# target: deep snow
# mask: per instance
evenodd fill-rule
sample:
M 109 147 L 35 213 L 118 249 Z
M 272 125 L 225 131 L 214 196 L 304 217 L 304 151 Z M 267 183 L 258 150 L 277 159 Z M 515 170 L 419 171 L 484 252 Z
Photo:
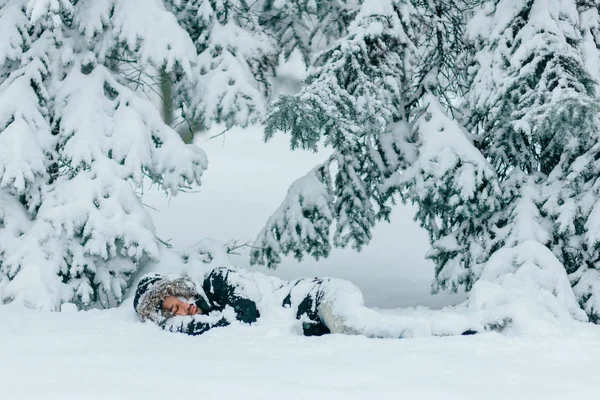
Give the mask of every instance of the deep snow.
M 597 398 L 600 394 L 595 362 L 600 356 L 600 326 L 576 323 L 563 325 L 541 321 L 521 328 L 520 334 L 487 333 L 466 337 L 425 337 L 397 340 L 334 335 L 318 338 L 302 337 L 296 321 L 288 318 L 264 320 L 254 327 L 238 326 L 217 329 L 197 338 L 165 332 L 151 324 L 142 324 L 135 318 L 130 297 L 120 309 L 51 313 L 23 309 L 16 305 L 0 306 L 0 399 L 129 399 L 136 400 L 200 398 L 205 399 L 374 399 L 544 399 Z M 240 131 L 235 129 L 216 139 L 197 138 L 197 143 L 206 150 L 210 164 L 199 193 L 186 193 L 170 199 L 153 190 L 146 190 L 143 199 L 154 219 L 158 234 L 182 251 L 208 236 L 224 243 L 233 238 L 251 241 L 283 198 L 290 183 L 327 155 L 323 153 L 289 152 L 285 136 L 279 136 L 264 146 L 259 128 Z M 349 279 L 363 290 L 367 304 L 390 308 L 424 305 L 436 308 L 461 301 L 463 296 L 429 295 L 434 266 L 423 258 L 429 246 L 426 233 L 412 221 L 413 208 L 401 204 L 393 211 L 391 224 L 382 223 L 374 229 L 374 241 L 359 254 L 351 250 L 335 250 L 330 258 L 318 262 L 308 259 L 300 263 L 287 258 L 277 271 L 259 270 L 287 279 L 303 276 L 335 276 Z M 383 313 L 427 317 L 428 310 L 382 310 Z M 247 266 L 248 257 L 245 251 L 231 259 L 238 266 Z
M 261 321 L 255 327 L 237 326 L 214 330 L 198 338 L 164 332 L 153 325 L 140 323 L 132 310 L 130 297 L 120 309 L 51 313 L 25 309 L 13 304 L 0 307 L 0 400 L 8 399 L 215 399 L 355 399 L 597 399 L 600 393 L 596 363 L 600 356 L 600 327 L 578 323 L 558 325 L 531 324 L 529 332 L 519 335 L 488 333 L 465 337 L 426 337 L 399 340 L 333 335 L 317 338 L 302 337 L 296 321 L 288 319 Z M 171 240 L 176 249 L 183 250 L 210 236 L 224 243 L 233 238 L 251 241 L 283 198 L 289 184 L 328 155 L 286 151 L 288 139 L 280 135 L 264 146 L 259 128 L 235 129 L 220 137 L 204 143 L 205 138 L 223 130 L 218 126 L 196 142 L 207 151 L 210 164 L 199 193 L 183 194 L 170 200 L 153 190 L 143 198 L 153 216 L 160 237 Z M 383 223 L 374 229 L 374 240 L 361 254 L 348 250 L 336 250 L 329 259 L 317 262 L 308 259 L 301 263 L 288 259 L 275 271 L 260 270 L 285 278 L 324 275 L 348 278 L 363 290 L 367 304 L 388 307 L 425 305 L 437 308 L 460 301 L 464 297 L 428 294 L 434 266 L 423 258 L 428 248 L 426 233 L 412 221 L 413 208 L 401 205 L 393 212 L 391 225 Z M 381 310 L 392 318 L 394 314 L 427 316 L 428 310 Z M 232 261 L 239 266 L 248 266 L 245 251 Z M 295 79 L 290 79 L 290 90 L 294 90 Z
M 237 326 L 217 329 L 197 338 L 165 332 L 151 324 L 142 324 L 136 318 L 129 298 L 121 308 L 72 313 L 51 313 L 28 310 L 15 305 L 0 306 L 0 388 L 2 400 L 38 399 L 129 399 L 136 400 L 200 398 L 205 399 L 372 399 L 572 399 L 598 398 L 600 392 L 595 365 L 600 355 L 600 327 L 577 323 L 562 325 L 537 321 L 537 325 L 522 327 L 519 335 L 487 333 L 466 337 L 424 337 L 412 339 L 374 339 L 337 335 L 318 338 L 302 337 L 295 319 L 269 319 L 253 327 Z M 160 192 L 146 192 L 144 199 L 154 217 L 158 233 L 182 251 L 208 235 L 224 243 L 233 238 L 251 241 L 285 194 L 288 184 L 326 155 L 284 151 L 287 144 L 284 136 L 263 147 L 258 129 L 245 132 L 231 131 L 221 138 L 199 143 L 206 150 L 211 162 L 199 193 L 182 194 L 168 201 Z M 318 262 L 308 259 L 301 263 L 287 259 L 277 271 L 259 270 L 287 278 L 325 274 L 349 279 L 364 291 L 367 304 L 391 308 L 420 304 L 436 307 L 460 301 L 461 296 L 432 296 L 428 293 L 434 267 L 423 258 L 428 246 L 426 233 L 413 222 L 410 207 L 399 205 L 392 215 L 392 224 L 382 224 L 375 228 L 373 243 L 361 253 L 345 250 L 335 251 L 329 259 Z M 382 310 L 381 312 L 425 317 L 428 310 Z M 234 264 L 246 266 L 246 254 L 232 257 Z
M 362 337 L 335 335 L 309 338 L 301 336 L 289 323 L 219 328 L 197 337 L 165 332 L 153 325 L 138 322 L 128 301 L 127 305 L 118 309 L 68 313 L 37 312 L 11 305 L 0 307 L 0 386 L 4 400 L 135 399 L 145 400 L 184 399 L 331 399 L 487 399 L 596 399 L 600 394 L 596 365 L 600 355 L 600 327 L 586 325 L 558 334 L 513 337 L 490 333 L 466 337 L 399 339 L 369 339 Z

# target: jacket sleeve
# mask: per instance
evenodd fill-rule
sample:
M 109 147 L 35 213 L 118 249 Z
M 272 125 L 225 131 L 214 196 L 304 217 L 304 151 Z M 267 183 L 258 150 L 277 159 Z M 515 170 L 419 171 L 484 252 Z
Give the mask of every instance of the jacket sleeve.
M 184 333 L 193 336 L 201 335 L 211 329 L 230 325 L 230 322 L 219 312 L 212 315 L 202 315 L 177 317 L 171 317 L 162 324 L 159 325 L 166 331 Z
M 296 307 L 296 319 L 302 322 L 303 335 L 307 336 L 320 336 L 331 332 L 327 326 L 323 322 L 319 316 L 319 309 L 323 295 L 321 288 L 323 280 L 318 278 L 310 279 L 303 278 L 296 281 L 290 288 L 290 293 L 283 299 L 282 307 Z M 292 297 L 296 298 L 296 304 L 292 304 Z
M 235 270 L 231 268 L 221 267 L 212 271 L 203 282 L 203 289 L 214 310 L 222 310 L 227 306 L 231 306 L 235 312 L 236 320 L 246 323 L 254 323 L 260 315 L 255 302 L 245 295 L 245 284 L 251 285 L 248 279 L 240 274 Z

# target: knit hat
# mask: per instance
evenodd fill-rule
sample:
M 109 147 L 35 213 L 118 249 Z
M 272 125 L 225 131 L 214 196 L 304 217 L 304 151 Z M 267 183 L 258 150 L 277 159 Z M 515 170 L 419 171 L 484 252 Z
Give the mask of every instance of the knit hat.
M 143 276 L 138 285 L 134 298 L 133 305 L 135 310 L 141 318 L 143 320 L 149 319 L 158 323 L 163 321 L 169 317 L 162 309 L 162 302 L 168 296 L 172 296 L 190 298 L 202 298 L 202 297 L 191 280 L 187 278 L 170 279 L 159 274 L 151 274 Z

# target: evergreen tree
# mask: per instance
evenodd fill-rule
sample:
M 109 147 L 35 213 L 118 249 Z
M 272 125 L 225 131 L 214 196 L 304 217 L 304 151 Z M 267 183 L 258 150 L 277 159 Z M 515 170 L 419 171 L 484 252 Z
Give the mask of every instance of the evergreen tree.
M 466 24 L 472 9 L 481 0 L 413 0 L 417 14 L 413 24 L 415 33 L 414 40 L 418 53 L 418 61 L 415 65 L 414 78 L 418 83 L 414 97 L 415 101 L 420 100 L 424 92 L 428 91 L 436 95 L 445 108 L 450 110 L 453 117 L 461 123 L 462 116 L 455 103 L 465 94 L 468 84 L 466 71 L 472 56 L 471 47 L 465 37 Z
M 563 0 L 552 6 L 546 0 L 531 0 L 515 6 L 513 1 L 487 2 L 471 22 L 471 38 L 475 41 L 477 66 L 466 104 L 471 109 L 470 126 L 477 137 L 477 146 L 494 167 L 501 182 L 502 196 L 501 212 L 489 220 L 494 242 L 488 253 L 492 255 L 502 249 L 519 249 L 536 247 L 541 255 L 549 247 L 570 274 L 583 262 L 581 236 L 590 211 L 582 202 L 584 176 L 574 177 L 581 172 L 581 157 L 590 152 L 597 143 L 597 120 L 598 102 L 593 81 L 585 67 L 579 46 L 582 40 L 577 6 L 574 0 Z M 551 257 L 537 258 L 524 249 L 519 258 L 521 264 L 534 263 L 541 271 L 556 263 Z M 507 268 L 514 263 L 506 262 Z M 564 278 L 556 276 L 557 281 Z
M 292 96 L 284 95 L 277 100 L 267 118 L 265 132 L 267 140 L 278 130 L 291 133 L 291 147 L 316 150 L 320 140 L 334 149 L 332 156 L 305 177 L 295 182 L 279 210 L 272 216 L 256 241 L 251 261 L 274 266 L 279 262 L 279 253 L 292 254 L 299 260 L 305 252 L 317 256 L 326 256 L 330 251 L 329 228 L 335 220 L 333 244 L 338 247 L 350 246 L 359 250 L 371 240 L 371 229 L 378 219 L 388 219 L 394 190 L 387 181 L 397 170 L 403 168 L 413 155 L 414 150 L 407 140 L 410 133 L 406 119 L 410 79 L 407 73 L 414 49 L 406 30 L 410 28 L 405 22 L 414 9 L 407 4 L 399 6 L 388 0 L 384 1 L 368 0 L 363 3 L 346 37 L 334 46 L 319 55 L 301 93 Z
M 171 9 L 182 27 L 187 31 L 194 43 L 198 54 L 196 80 L 179 80 L 175 86 L 174 95 L 175 105 L 182 107 L 183 117 L 190 123 L 205 128 L 209 127 L 213 121 L 224 124 L 228 129 L 234 125 L 245 126 L 257 122 L 265 115 L 267 101 L 270 95 L 270 83 L 267 77 L 274 75 L 274 69 L 277 62 L 277 51 L 275 42 L 259 24 L 261 3 L 240 0 L 168 0 Z
M 144 260 L 158 260 L 159 245 L 152 222 L 135 190 L 146 177 L 174 195 L 181 188 L 198 183 L 207 163 L 204 153 L 196 147 L 183 144 L 176 132 L 164 124 L 154 105 L 138 92 L 130 75 L 131 67 L 166 71 L 183 78 L 191 78 L 196 60 L 194 44 L 159 0 L 59 0 L 1 0 L 0 5 L 0 127 L 0 297 L 3 301 L 17 300 L 38 308 L 56 309 L 64 302 L 74 302 L 83 308 L 97 301 L 119 302 L 133 274 Z
M 399 187 L 403 198 L 410 201 L 417 206 L 416 218 L 429 233 L 432 248 L 427 255 L 436 264 L 433 291 L 448 289 L 455 291 L 462 286 L 469 290 L 478 276 L 477 272 L 485 260 L 490 237 L 486 229 L 486 222 L 498 209 L 499 184 L 493 168 L 473 144 L 473 137 L 462 125 L 464 117 L 459 107 L 460 101 L 467 88 L 467 63 L 470 59 L 470 47 L 465 39 L 466 20 L 474 2 L 469 0 L 454 0 L 420 1 L 415 2 L 418 15 L 415 25 L 418 58 L 413 75 L 417 84 L 414 90 L 410 121 L 417 157 L 405 170 L 399 171 L 395 186 Z
M 337 44 L 319 55 L 300 95 L 279 97 L 267 119 L 266 139 L 279 130 L 291 132 L 291 146 L 315 150 L 320 142 L 335 149 L 330 159 L 293 185 L 280 209 L 273 215 L 257 239 L 252 261 L 273 266 L 280 262 L 279 254 L 325 256 L 330 252 L 329 230 L 334 229 L 333 246 L 351 245 L 358 250 L 370 240 L 370 228 L 379 220 L 388 218 L 394 192 L 418 205 L 417 219 L 429 232 L 433 247 L 428 256 L 437 264 L 434 289 L 469 290 L 482 277 L 496 285 L 526 288 L 581 319 L 565 270 L 569 273 L 580 303 L 591 317 L 600 307 L 594 293 L 600 286 L 600 275 L 594 266 L 598 256 L 595 209 L 598 143 L 596 72 L 584 62 L 597 56 L 598 9 L 596 3 L 565 0 L 550 4 L 547 0 L 442 1 L 411 1 L 363 2 L 354 22 Z M 387 51 L 385 57 L 374 56 L 372 44 Z M 388 36 L 403 45 L 391 47 Z M 391 20 L 397 28 L 387 29 Z
M 469 139 L 462 127 L 448 116 L 434 94 L 427 94 L 424 99 L 425 108 L 413 124 L 413 134 L 416 139 L 417 158 L 399 177 L 398 185 L 403 188 L 405 197 L 418 205 L 416 218 L 429 233 L 432 247 L 427 256 L 435 262 L 435 281 L 433 287 L 435 293 L 440 289 L 450 289 L 456 292 L 461 286 L 469 290 L 477 278 L 482 263 L 486 261 L 492 238 L 487 230 L 488 222 L 500 208 L 500 189 L 496 174 L 493 168 Z
M 286 60 L 296 50 L 300 52 L 306 65 L 312 65 L 313 55 L 329 47 L 336 40 L 346 35 L 348 27 L 353 20 L 359 8 L 356 1 L 340 0 L 266 0 L 260 21 L 276 38 L 282 53 Z
M 411 128 L 411 114 L 420 109 L 424 93 L 433 93 L 445 99 L 446 105 L 450 105 L 450 97 L 456 97 L 462 88 L 458 72 L 464 65 L 462 26 L 464 2 L 388 1 L 381 2 L 365 1 L 348 30 L 348 35 L 317 57 L 302 93 L 295 96 L 280 96 L 267 119 L 266 134 L 267 140 L 278 130 L 290 132 L 292 148 L 300 147 L 315 150 L 320 141 L 334 149 L 333 155 L 323 164 L 293 184 L 284 202 L 267 223 L 255 243 L 258 249 L 253 252 L 252 261 L 274 266 L 280 261 L 278 253 L 293 254 L 300 259 L 304 253 L 325 257 L 330 251 L 329 228 L 334 227 L 333 245 L 340 247 L 350 244 L 357 250 L 369 242 L 373 225 L 379 220 L 389 218 L 394 193 L 407 192 L 408 180 L 398 178 L 416 160 L 415 142 L 419 133 Z M 305 207 L 306 199 L 314 197 L 303 192 L 328 194 L 321 202 L 309 201 L 310 207 Z M 300 190 L 300 185 L 321 181 L 319 188 Z M 445 113 L 441 107 L 432 105 L 437 122 Z M 418 202 L 419 196 L 414 190 L 403 197 Z M 318 232 L 319 240 L 315 240 L 311 234 L 296 234 L 309 231 Z M 433 238 L 440 239 L 439 232 L 431 233 Z M 318 203 L 318 212 L 310 208 Z M 302 219 L 295 213 L 304 211 Z M 422 223 L 426 223 L 425 211 Z
M 545 190 L 552 194 L 548 198 L 545 208 L 557 218 L 555 232 L 555 253 L 563 262 L 581 306 L 587 313 L 591 321 L 600 323 L 600 273 L 598 263 L 600 259 L 600 221 L 599 217 L 600 207 L 598 202 L 600 165 L 599 123 L 596 110 L 594 114 L 579 118 L 579 123 L 584 123 L 588 136 L 588 142 L 585 147 L 586 151 L 578 157 L 572 157 L 564 160 L 561 164 L 561 168 L 554 171 Z M 593 79 L 596 96 L 600 93 L 600 69 L 598 68 L 600 60 L 600 27 L 599 4 L 597 0 L 579 1 L 579 16 L 581 23 L 582 37 L 580 47 L 587 71 Z

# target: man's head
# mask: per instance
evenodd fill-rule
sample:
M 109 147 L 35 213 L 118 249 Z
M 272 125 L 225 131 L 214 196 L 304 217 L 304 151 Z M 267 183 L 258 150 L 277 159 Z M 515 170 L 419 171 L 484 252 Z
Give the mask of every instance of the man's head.
M 134 299 L 134 308 L 143 320 L 148 319 L 158 323 L 174 315 L 195 315 L 200 313 L 198 308 L 193 304 L 193 300 L 201 297 L 194 284 L 191 280 L 184 278 L 170 279 L 157 274 L 151 274 L 143 277 L 139 282 Z
M 202 314 L 202 310 L 201 310 L 194 304 L 193 299 L 189 298 L 177 297 L 172 295 L 168 295 L 163 299 L 161 308 L 163 312 L 168 315 L 177 315 L 181 316 Z

